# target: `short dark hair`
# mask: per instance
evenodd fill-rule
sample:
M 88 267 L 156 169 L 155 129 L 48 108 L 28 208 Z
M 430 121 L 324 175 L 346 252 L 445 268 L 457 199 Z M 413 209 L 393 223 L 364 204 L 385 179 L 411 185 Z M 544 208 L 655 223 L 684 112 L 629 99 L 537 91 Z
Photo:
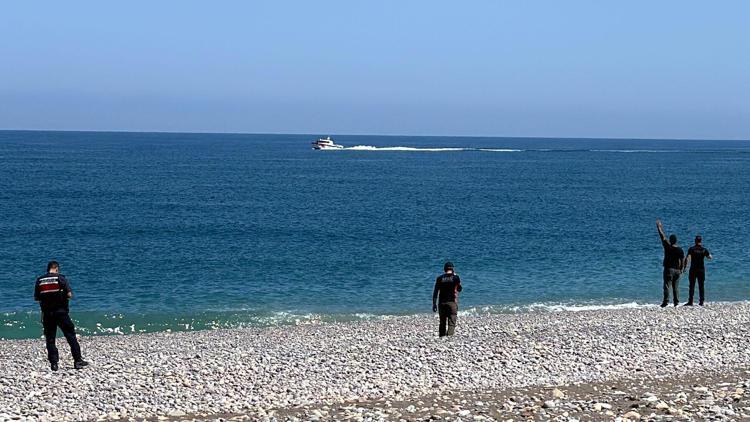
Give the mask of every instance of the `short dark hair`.
M 51 261 L 49 261 L 47 265 L 47 270 L 48 272 L 52 270 L 53 269 L 59 269 L 59 264 L 57 261 L 53 260 Z
M 444 264 L 444 271 L 446 271 L 446 273 L 449 269 L 452 270 L 454 269 L 454 266 L 452 262 L 449 261 Z
M 675 245 L 677 242 L 677 236 L 673 234 L 669 237 L 670 244 Z
M 695 238 L 695 242 L 697 243 L 701 243 L 702 241 L 702 237 L 701 235 L 697 235 Z

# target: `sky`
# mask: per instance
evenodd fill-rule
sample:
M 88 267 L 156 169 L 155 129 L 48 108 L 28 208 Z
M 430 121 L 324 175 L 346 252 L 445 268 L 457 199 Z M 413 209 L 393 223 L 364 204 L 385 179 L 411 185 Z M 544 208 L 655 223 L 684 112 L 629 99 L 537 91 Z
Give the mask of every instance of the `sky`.
M 0 129 L 357 134 L 730 139 L 750 139 L 750 1 L 656 1 L 443 1 L 439 0 L 379 1 L 150 1 L 132 0 L 125 2 L 85 1 L 4 2 L 0 9 Z

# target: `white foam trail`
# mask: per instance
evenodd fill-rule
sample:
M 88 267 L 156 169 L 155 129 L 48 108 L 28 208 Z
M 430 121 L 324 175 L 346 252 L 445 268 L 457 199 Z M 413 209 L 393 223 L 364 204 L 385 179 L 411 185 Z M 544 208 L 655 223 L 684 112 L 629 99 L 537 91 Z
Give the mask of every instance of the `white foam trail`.
M 477 150 L 479 151 L 486 152 L 522 152 L 525 150 L 515 149 L 497 149 L 485 148 L 481 148 Z
M 404 146 L 380 147 L 365 145 L 358 145 L 356 146 L 343 148 L 346 150 L 361 151 L 398 151 L 421 152 L 448 152 L 471 151 L 494 152 L 520 152 L 524 150 L 512 149 L 475 148 L 455 147 L 434 148 L 424 147 L 408 147 Z
M 366 151 L 402 151 L 425 152 L 443 152 L 464 151 L 471 150 L 466 148 L 426 148 L 406 147 L 402 146 L 388 147 L 379 147 L 364 145 L 360 145 L 356 146 L 343 148 L 347 150 Z
M 491 314 L 516 313 L 537 312 L 575 312 L 601 310 L 636 309 L 657 307 L 653 304 L 640 304 L 636 302 L 626 302 L 628 303 L 604 304 L 575 304 L 553 303 L 534 303 L 526 305 L 499 305 L 479 307 L 473 307 L 464 311 L 460 311 L 459 314 L 477 316 Z
M 594 152 L 599 152 L 622 153 L 669 153 L 684 152 L 680 150 L 656 150 L 636 149 L 632 150 L 620 149 L 613 149 L 609 150 L 605 149 L 595 149 L 589 151 Z
M 533 304 L 528 307 L 531 309 L 539 309 L 539 310 L 556 312 L 565 311 L 576 312 L 580 311 L 603 310 L 628 309 L 635 309 L 655 307 L 658 305 L 654 304 L 640 304 L 636 302 L 628 302 L 628 303 L 601 305 L 585 305 L 581 304 L 577 305 L 555 304 Z

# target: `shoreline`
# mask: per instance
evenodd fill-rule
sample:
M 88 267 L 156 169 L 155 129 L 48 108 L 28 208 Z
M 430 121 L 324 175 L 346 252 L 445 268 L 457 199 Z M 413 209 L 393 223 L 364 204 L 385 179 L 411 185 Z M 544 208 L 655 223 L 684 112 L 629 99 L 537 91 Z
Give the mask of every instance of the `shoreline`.
M 280 415 L 299 406 L 318 408 L 337 404 L 389 400 L 393 403 L 417 402 L 431 395 L 443 396 L 455 391 L 494 394 L 530 387 L 589 385 L 616 380 L 664 380 L 686 372 L 727 375 L 750 367 L 750 303 L 742 302 L 690 308 L 642 308 L 460 316 L 456 337 L 438 340 L 436 316 L 409 316 L 381 320 L 272 327 L 113 336 L 86 336 L 81 339 L 84 355 L 93 366 L 74 372 L 65 341 L 58 337 L 62 369 L 56 374 L 48 370 L 43 340 L 0 340 L 0 359 L 5 367 L 0 386 L 5 401 L 0 404 L 0 418 L 23 417 L 61 419 L 187 417 L 192 414 L 206 419 L 216 415 L 245 415 L 261 419 L 273 410 Z
M 214 311 L 207 311 L 194 314 L 181 314 L 173 318 L 160 314 L 150 323 L 148 314 L 109 313 L 74 309 L 71 316 L 76 324 L 78 337 L 122 336 L 163 333 L 197 332 L 201 331 L 257 329 L 340 323 L 352 323 L 378 321 L 390 321 L 403 318 L 432 316 L 432 312 L 334 312 L 330 313 L 286 311 L 270 311 L 260 314 L 255 314 L 240 310 Z M 596 311 L 657 308 L 658 304 L 653 302 L 623 301 L 610 300 L 603 303 L 599 301 L 538 302 L 522 304 L 513 303 L 488 305 L 475 305 L 459 310 L 458 317 L 489 317 L 503 315 L 515 315 L 548 313 Z M 0 312 L 0 324 L 5 324 L 0 329 L 0 341 L 11 340 L 26 340 L 42 338 L 39 310 L 23 311 Z M 3 336 L 4 331 L 12 330 L 15 325 L 20 325 L 24 328 L 34 323 L 35 336 Z M 750 299 L 739 301 L 712 301 L 706 308 L 738 304 L 750 304 Z M 91 313 L 101 313 L 100 317 L 92 317 Z

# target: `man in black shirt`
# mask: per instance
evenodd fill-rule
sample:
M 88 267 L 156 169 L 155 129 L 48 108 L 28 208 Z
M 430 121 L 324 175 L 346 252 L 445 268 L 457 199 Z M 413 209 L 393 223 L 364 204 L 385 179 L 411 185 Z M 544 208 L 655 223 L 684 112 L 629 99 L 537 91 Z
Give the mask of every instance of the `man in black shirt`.
M 695 245 L 689 248 L 687 255 L 682 268 L 683 273 L 690 261 L 689 280 L 689 299 L 685 306 L 692 306 L 693 304 L 695 285 L 696 280 L 698 281 L 699 289 L 699 305 L 703 307 L 705 298 L 704 289 L 705 273 L 704 258 L 712 259 L 710 252 L 702 246 L 702 238 L 700 235 L 695 237 Z
M 450 262 L 444 263 L 444 275 L 437 277 L 433 292 L 433 312 L 439 312 L 440 319 L 439 332 L 440 337 L 454 335 L 455 328 L 457 321 L 458 299 L 458 292 L 462 291 L 461 281 L 458 275 L 454 271 L 454 265 Z
M 74 325 L 69 315 L 68 301 L 72 296 L 72 291 L 67 280 L 59 271 L 59 264 L 55 261 L 50 261 L 47 267 L 47 273 L 37 278 L 35 284 L 34 299 L 40 303 L 42 314 L 42 320 L 49 362 L 53 371 L 58 371 L 59 354 L 55 344 L 57 328 L 61 329 L 70 347 L 74 360 L 74 369 L 81 369 L 89 364 L 82 359 L 79 343 L 76 337 Z
M 663 299 L 661 307 L 667 307 L 669 300 L 669 295 L 670 289 L 672 290 L 674 307 L 679 304 L 678 293 L 678 284 L 681 272 L 683 266 L 684 252 L 681 248 L 677 246 L 677 238 L 675 234 L 670 235 L 668 243 L 660 220 L 657 220 L 656 223 L 658 232 L 664 249 L 663 269 Z

